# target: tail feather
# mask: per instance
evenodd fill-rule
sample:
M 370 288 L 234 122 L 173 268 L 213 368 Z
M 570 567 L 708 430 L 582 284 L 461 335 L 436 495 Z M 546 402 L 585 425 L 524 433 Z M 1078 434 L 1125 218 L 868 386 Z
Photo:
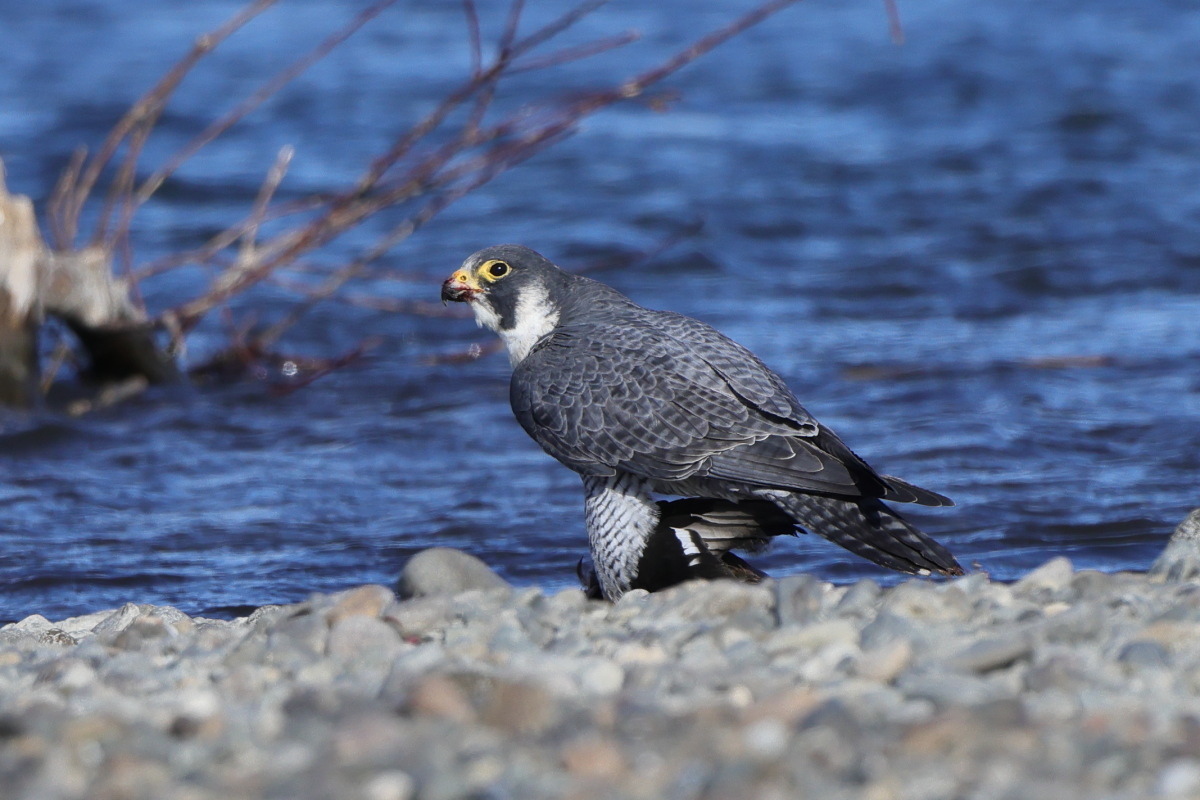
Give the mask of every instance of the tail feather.
M 951 507 L 955 505 L 954 501 L 947 497 L 890 475 L 880 475 L 887 486 L 887 490 L 882 498 L 896 502 L 913 503 L 927 506 L 944 507 Z
M 874 498 L 846 499 L 828 496 L 801 494 L 785 494 L 774 492 L 771 498 L 804 528 L 825 538 L 870 561 L 895 570 L 911 573 L 940 573 L 946 575 L 962 575 L 964 570 L 946 548 L 914 527 L 881 501 Z

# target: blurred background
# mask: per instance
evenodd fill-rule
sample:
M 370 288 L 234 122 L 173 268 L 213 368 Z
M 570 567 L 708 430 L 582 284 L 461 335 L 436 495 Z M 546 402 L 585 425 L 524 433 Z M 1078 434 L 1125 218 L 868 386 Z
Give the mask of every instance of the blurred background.
M 906 41 L 893 43 L 882 2 L 817 0 L 792 7 L 709 54 L 661 86 L 679 95 L 668 105 L 622 104 L 587 120 L 576 134 L 461 199 L 380 261 L 394 275 L 362 289 L 379 300 L 436 302 L 441 281 L 473 250 L 501 241 L 528 244 L 567 268 L 585 267 L 644 305 L 696 315 L 748 346 L 788 380 L 805 406 L 878 469 L 952 496 L 959 506 L 907 514 L 971 567 L 1007 580 L 1060 553 L 1085 569 L 1145 570 L 1200 495 L 1200 41 L 1200 9 L 1179 0 L 1035 0 L 969 5 L 941 0 L 899 3 Z M 325 303 L 288 332 L 287 349 L 330 357 L 377 336 L 367 355 L 299 391 L 279 393 L 268 374 L 225 383 L 161 388 L 79 418 L 51 408 L 0 415 L 0 622 L 37 612 L 56 619 L 134 600 L 220 617 L 367 582 L 391 583 L 411 553 L 439 544 L 478 554 L 511 582 L 553 590 L 575 584 L 575 563 L 586 551 L 579 480 L 528 441 L 508 410 L 506 357 L 453 358 L 490 339 L 467 318 L 390 312 L 350 303 Z M 244 215 L 281 146 L 297 148 L 281 193 L 335 192 L 468 75 L 472 53 L 460 4 L 407 0 L 390 9 L 187 164 L 133 220 L 134 264 L 194 247 Z M 40 210 L 76 147 L 95 147 L 123 112 L 204 33 L 241 7 L 225 0 L 44 0 L 5 6 L 0 32 L 0 150 L 11 191 L 30 195 Z M 183 83 L 147 146 L 146 161 L 163 160 L 241 97 L 365 7 L 349 0 L 287 0 L 230 39 Z M 566 35 L 565 45 L 637 29 L 643 38 L 625 49 L 550 71 L 518 75 L 497 94 L 497 108 L 618 83 L 754 6 L 745 0 L 612 1 Z M 775 575 L 809 572 L 832 581 L 903 579 L 809 535 L 780 543 L 753 562 Z M 149 309 L 171 305 L 199 276 L 182 273 L 142 286 Z M 366 224 L 314 258 L 335 266 L 375 240 L 382 229 Z M 229 342 L 218 321 L 191 337 L 185 363 L 196 364 Z M 479 7 L 485 54 L 503 28 L 506 6 L 486 2 Z M 561 12 L 561 4 L 529 0 L 523 30 Z M 267 290 L 252 300 L 264 322 L 288 308 Z

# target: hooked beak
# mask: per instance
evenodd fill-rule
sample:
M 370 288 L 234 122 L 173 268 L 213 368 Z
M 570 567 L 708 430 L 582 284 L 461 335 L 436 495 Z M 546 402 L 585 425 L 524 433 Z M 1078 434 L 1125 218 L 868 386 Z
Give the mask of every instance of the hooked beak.
M 476 295 L 481 294 L 482 290 L 471 279 L 467 273 L 460 271 L 454 274 L 442 284 L 441 297 L 443 303 L 448 301 L 459 302 L 468 302 L 474 299 Z

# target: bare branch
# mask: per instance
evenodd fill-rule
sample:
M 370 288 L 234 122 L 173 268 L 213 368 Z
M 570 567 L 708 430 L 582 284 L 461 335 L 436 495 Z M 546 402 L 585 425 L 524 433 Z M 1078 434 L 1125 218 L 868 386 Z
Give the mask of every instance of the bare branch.
M 249 227 L 254 224 L 252 219 L 245 218 L 210 238 L 206 244 L 201 247 L 166 256 L 147 263 L 130 274 L 131 279 L 139 282 L 164 273 L 186 264 L 205 264 L 211 262 L 222 252 L 244 237 Z M 328 197 L 312 196 L 302 200 L 275 207 L 267 210 L 260 222 L 274 221 L 294 215 L 310 213 L 328 204 Z
M 205 294 L 171 312 L 185 331 L 191 329 L 205 314 L 302 255 L 325 244 L 380 211 L 423 195 L 432 196 L 421 208 L 391 228 L 388 234 L 359 258 L 332 273 L 321 286 L 257 338 L 259 345 L 270 346 L 316 302 L 332 297 L 373 262 L 454 201 L 574 131 L 580 119 L 617 102 L 640 95 L 646 89 L 758 21 L 799 0 L 775 0 L 694 43 L 663 64 L 609 90 L 587 94 L 570 104 L 536 114 L 525 108 L 487 128 L 475 129 L 471 120 L 459 135 L 416 162 L 405 175 L 385 187 L 379 186 L 380 179 L 415 141 L 439 127 L 451 108 L 474 94 L 488 99 L 497 78 L 507 70 L 503 54 L 477 78 L 467 82 L 405 136 L 384 157 L 376 161 L 352 193 L 335 198 L 316 218 L 302 227 L 285 232 L 257 249 L 253 260 L 240 259 L 234 268 L 227 269 Z M 533 35 L 537 42 L 544 30 L 560 30 L 574 18 L 570 13 Z M 510 11 L 507 35 L 514 36 L 520 4 L 516 2 Z M 512 50 L 523 48 L 528 39 L 512 43 Z M 369 187 L 378 187 L 380 191 L 366 192 Z
M 348 352 L 331 359 L 287 359 L 297 367 L 297 372 L 303 371 L 303 377 L 284 383 L 275 385 L 272 390 L 274 395 L 283 396 L 305 387 L 334 371 L 360 360 L 368 352 L 381 344 L 380 337 L 368 337 Z
M 471 78 L 477 78 L 482 70 L 482 49 L 480 23 L 477 8 L 474 0 L 464 0 L 464 10 L 467 22 L 469 46 L 471 53 Z
M 170 159 L 165 165 L 148 177 L 138 189 L 136 195 L 136 203 L 142 204 L 185 162 L 297 77 L 397 1 L 393 0 L 381 0 L 360 13 L 348 24 L 325 39 L 317 46 L 283 70 L 226 114 L 212 123 Z
M 97 153 L 81 170 L 66 170 L 54 190 L 54 196 L 59 202 L 51 205 L 50 212 L 55 219 L 56 247 L 67 250 L 74 242 L 82 209 L 95 186 L 101 173 L 116 153 L 120 145 L 135 128 L 149 117 L 157 117 L 165 103 L 192 68 L 223 41 L 276 2 L 276 0 L 256 0 L 214 31 L 198 37 L 190 52 L 172 67 L 160 81 L 139 99 L 113 128 Z
M 609 0 L 588 0 L 521 40 L 512 43 L 507 54 L 502 53 L 488 68 L 472 74 L 471 78 L 447 96 L 439 106 L 410 128 L 406 135 L 400 138 L 389 151 L 375 161 L 356 185 L 354 194 L 361 194 L 368 191 L 420 141 L 442 125 L 452 112 L 477 93 L 481 93 L 499 79 L 506 69 L 510 68 L 512 60 L 533 49 L 566 30 Z
M 509 69 L 509 75 L 552 68 L 588 58 L 628 45 L 638 40 L 642 34 L 636 31 L 629 31 L 622 34 L 596 40 L 589 44 L 570 48 L 535 59 L 528 59 Z
M 278 192 L 294 154 L 289 147 L 280 151 L 246 216 L 198 247 L 132 269 L 130 230 L 135 212 L 189 159 L 397 1 L 378 0 L 275 75 L 202 130 L 140 183 L 136 177 L 138 160 L 168 100 L 186 74 L 218 44 L 276 1 L 259 0 L 200 40 L 122 119 L 92 158 L 78 152 L 54 190 L 52 222 L 57 240 L 68 245 L 76 239 L 81 211 L 107 165 L 125 148 L 97 222 L 98 251 L 120 254 L 132 292 L 144 281 L 190 263 L 212 274 L 208 287 L 158 314 L 154 322 L 171 335 L 171 358 L 183 351 L 188 333 L 215 311 L 228 332 L 230 347 L 200 369 L 244 373 L 247 367 L 266 377 L 268 366 L 282 363 L 272 351 L 284 334 L 317 304 L 335 300 L 398 313 L 439 316 L 456 314 L 433 303 L 364 297 L 347 289 L 365 278 L 396 278 L 395 273 L 376 266 L 383 257 L 453 203 L 536 154 L 573 134 L 583 119 L 615 104 L 632 100 L 663 102 L 664 94 L 647 94 L 653 87 L 729 39 L 799 0 L 770 0 L 646 70 L 598 89 L 561 97 L 538 97 L 522 106 L 496 114 L 494 101 L 507 76 L 538 70 L 549 70 L 627 46 L 639 37 L 631 31 L 541 53 L 549 42 L 604 4 L 605 0 L 585 0 L 526 36 L 520 34 L 524 0 L 510 2 L 494 55 L 484 56 L 477 0 L 463 0 L 471 62 L 469 75 L 434 108 L 406 129 L 343 190 L 277 203 Z M 311 255 L 368 219 L 387 212 L 385 232 L 341 265 L 325 265 Z M 264 281 L 289 291 L 296 299 L 279 317 L 260 327 L 254 313 L 230 302 Z M 305 362 L 303 378 L 287 385 L 300 386 L 359 356 L 362 348 L 343 357 Z M 475 345 L 466 353 L 436 357 L 437 364 L 477 357 L 490 350 Z
M 498 45 L 498 62 L 505 62 L 509 61 L 512 46 L 516 39 L 520 18 L 524 8 L 524 0 L 512 0 L 505 26 Z
M 74 226 L 64 226 L 69 221 L 65 211 L 67 205 L 71 203 L 71 196 L 80 179 L 82 169 L 87 160 L 88 152 L 85 146 L 75 149 L 67 166 L 61 174 L 53 189 L 48 202 L 48 224 L 52 244 L 59 249 L 66 249 L 71 245 L 74 238 Z
M 659 66 L 645 72 L 624 84 L 619 91 L 622 99 L 634 97 L 644 92 L 646 88 L 660 81 L 691 63 L 721 44 L 786 8 L 799 2 L 801 0 L 774 0 L 754 9 L 728 25 L 703 37 L 693 44 Z M 616 101 L 611 99 L 605 105 Z
M 471 317 L 470 310 L 457 307 L 448 307 L 441 303 L 430 301 L 393 298 L 383 298 L 367 295 L 341 295 L 337 298 L 346 304 L 385 312 L 433 318 L 466 319 Z
M 529 36 L 514 44 L 512 48 L 512 55 L 514 59 L 540 46 L 551 39 L 561 34 L 584 18 L 608 3 L 610 0 L 586 0 Z
M 426 365 L 460 364 L 474 361 L 484 356 L 500 352 L 504 346 L 502 340 L 493 339 L 483 343 L 473 343 L 464 349 L 448 353 L 428 356 L 422 360 Z
M 258 237 L 259 229 L 269 208 L 270 202 L 282 181 L 295 154 L 295 148 L 289 145 L 281 149 L 265 180 L 261 186 L 253 208 L 247 220 L 248 224 L 241 234 L 242 241 L 240 258 L 249 259 Z

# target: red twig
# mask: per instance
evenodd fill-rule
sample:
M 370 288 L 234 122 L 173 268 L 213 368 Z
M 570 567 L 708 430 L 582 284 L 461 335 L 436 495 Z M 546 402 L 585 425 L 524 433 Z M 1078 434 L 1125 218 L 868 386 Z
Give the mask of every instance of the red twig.
M 895 0 L 884 0 L 884 4 L 889 24 L 889 31 L 892 41 L 897 45 L 902 45 L 905 41 L 905 36 L 898 10 Z

